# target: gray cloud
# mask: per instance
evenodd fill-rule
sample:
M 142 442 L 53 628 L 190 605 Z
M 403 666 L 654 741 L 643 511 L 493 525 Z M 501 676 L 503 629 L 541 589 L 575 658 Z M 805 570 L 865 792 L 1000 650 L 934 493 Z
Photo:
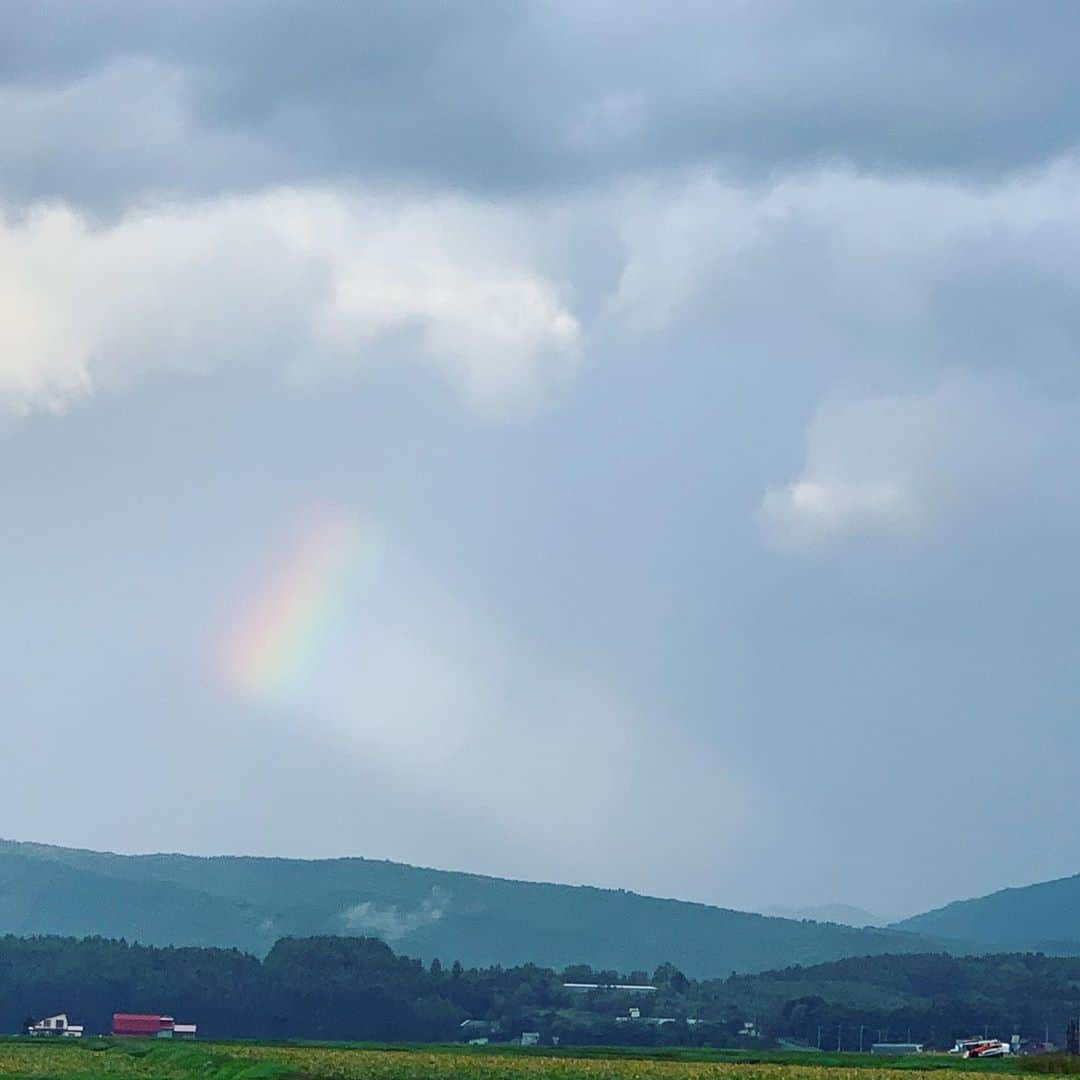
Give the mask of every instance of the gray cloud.
M 154 7 L 121 2 L 89 8 L 66 2 L 13 4 L 7 13 L 0 81 L 4 110 L 4 191 L 17 204 L 47 197 L 112 208 L 127 200 L 319 180 L 408 183 L 507 193 L 600 182 L 617 175 L 702 165 L 756 176 L 838 162 L 881 173 L 946 172 L 982 179 L 1040 163 L 1075 147 L 1079 105 L 1071 88 L 1077 15 L 1068 5 L 1038 4 L 1021 19 L 1009 3 L 870 5 L 685 5 L 676 16 L 642 4 L 478 3 L 453 10 L 429 3 L 227 5 L 177 4 Z

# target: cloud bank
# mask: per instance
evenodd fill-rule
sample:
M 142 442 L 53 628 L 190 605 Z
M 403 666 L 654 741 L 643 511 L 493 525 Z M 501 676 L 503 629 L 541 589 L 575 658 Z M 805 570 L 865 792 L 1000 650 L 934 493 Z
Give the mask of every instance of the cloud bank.
M 268 11 L 254 4 L 169 3 L 150 14 L 132 2 L 89 8 L 62 0 L 12 3 L 6 19 L 2 190 L 20 205 L 41 195 L 107 209 L 161 195 L 201 196 L 274 185 L 364 179 L 494 194 L 570 188 L 620 177 L 715 165 L 732 174 L 760 177 L 837 163 L 888 174 L 948 174 L 984 180 L 1023 170 L 1070 150 L 1076 142 L 1072 52 L 1079 16 L 1067 5 L 1041 6 L 1038 14 L 1019 20 L 1010 3 L 967 0 L 944 7 L 927 0 L 898 5 L 840 3 L 825 9 L 791 0 L 761 10 L 750 3 L 683 4 L 675 18 L 641 2 L 476 3 L 451 15 L 414 2 L 375 2 L 356 9 L 286 1 Z

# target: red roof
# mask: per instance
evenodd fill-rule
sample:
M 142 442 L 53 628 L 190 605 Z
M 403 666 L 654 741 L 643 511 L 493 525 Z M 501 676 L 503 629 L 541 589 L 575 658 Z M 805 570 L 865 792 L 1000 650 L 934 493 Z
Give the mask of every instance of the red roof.
M 112 1032 L 117 1035 L 156 1035 L 159 1031 L 171 1029 L 174 1025 L 172 1017 L 153 1014 L 132 1014 L 118 1013 L 113 1015 Z

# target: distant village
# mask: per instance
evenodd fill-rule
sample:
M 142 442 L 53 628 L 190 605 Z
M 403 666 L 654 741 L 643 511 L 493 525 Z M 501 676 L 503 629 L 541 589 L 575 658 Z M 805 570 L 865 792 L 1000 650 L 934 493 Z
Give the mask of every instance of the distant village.
M 113 1013 L 109 1031 L 94 1034 L 137 1039 L 195 1039 L 198 1025 L 190 1022 L 177 1022 L 171 1014 Z M 818 1053 L 825 1051 L 868 1051 L 875 1055 L 906 1055 L 926 1053 L 924 1044 L 909 1040 L 891 1042 L 881 1038 L 877 1041 L 863 1040 L 867 1025 L 861 1025 L 856 1045 L 842 1046 L 840 1031 L 836 1031 L 833 1043 L 828 1043 L 824 1026 L 818 1026 L 817 1045 L 788 1038 L 777 1038 L 774 1043 L 782 1050 Z M 958 1039 L 949 1052 L 967 1058 L 986 1058 L 1020 1054 L 1042 1054 L 1055 1051 L 1056 1047 L 1048 1040 L 1026 1040 L 1015 1034 L 1008 1041 L 984 1035 Z M 459 1023 L 458 1039 L 471 1045 L 480 1046 L 493 1042 L 512 1042 L 526 1047 L 559 1046 L 559 1036 L 527 1030 L 515 1035 L 502 1031 L 498 1022 L 479 1019 L 467 1019 Z M 28 1019 L 22 1028 L 25 1035 L 43 1038 L 82 1038 L 86 1033 L 84 1025 L 72 1022 L 67 1013 L 59 1013 L 39 1019 Z M 562 989 L 573 994 L 590 995 L 597 992 L 614 992 L 647 999 L 658 991 L 657 985 L 638 983 L 568 982 L 562 982 Z M 657 1028 L 682 1023 L 690 1027 L 706 1022 L 691 1018 L 649 1015 L 641 1006 L 628 1005 L 625 1012 L 613 1018 L 616 1024 Z M 1074 1019 L 1067 1024 L 1066 1048 L 1071 1055 L 1080 1054 L 1080 1020 Z M 739 1040 L 764 1040 L 764 1035 L 754 1020 L 744 1020 L 737 1032 Z
M 109 1035 L 120 1038 L 159 1039 L 195 1039 L 197 1034 L 197 1024 L 177 1022 L 171 1015 L 157 1014 L 113 1013 Z M 957 1040 L 950 1052 L 967 1058 L 996 1057 L 1020 1053 L 1047 1053 L 1056 1049 L 1052 1042 L 1022 1042 L 1015 1034 L 1009 1041 L 984 1036 Z M 47 1038 L 82 1038 L 86 1033 L 83 1025 L 73 1023 L 65 1012 L 26 1022 L 25 1035 Z M 653 985 L 583 983 L 565 982 L 563 988 L 572 992 L 610 991 L 646 995 L 653 993 L 658 989 Z M 471 1045 L 487 1045 L 496 1031 L 491 1023 L 482 1020 L 468 1019 L 459 1024 L 460 1038 Z M 872 1042 L 867 1048 L 874 1055 L 903 1055 L 924 1053 L 924 1045 L 916 1042 L 880 1042 Z M 629 1007 L 627 1014 L 615 1018 L 617 1023 L 652 1025 L 659 1026 L 677 1023 L 676 1018 L 643 1015 L 639 1007 Z M 820 1053 L 824 1049 L 819 1031 L 818 1046 L 812 1046 L 785 1039 L 779 1039 L 781 1049 Z M 1070 1022 L 1068 1035 L 1069 1051 L 1080 1054 L 1080 1023 Z M 541 1045 L 541 1034 L 534 1031 L 524 1031 L 512 1041 L 527 1047 Z M 740 1038 L 758 1039 L 762 1036 L 753 1020 L 745 1020 L 739 1033 Z M 688 1018 L 687 1025 L 693 1025 L 699 1022 Z
M 194 1039 L 197 1034 L 197 1025 L 193 1023 L 178 1023 L 172 1016 L 155 1014 L 114 1013 L 112 1019 L 111 1031 L 107 1033 L 115 1037 L 178 1039 Z M 71 1023 L 66 1013 L 59 1013 L 42 1019 L 29 1021 L 24 1032 L 31 1036 L 73 1038 L 81 1038 L 85 1033 L 84 1025 Z
M 957 1039 L 948 1052 L 966 1058 L 987 1058 L 1021 1054 L 1041 1054 L 1054 1052 L 1058 1047 L 1048 1040 L 1023 1040 L 1016 1033 L 1008 1041 L 984 1035 Z M 572 993 L 614 992 L 646 996 L 657 992 L 658 986 L 647 984 L 581 982 L 562 982 L 563 989 Z M 909 1041 L 863 1041 L 865 1026 L 860 1029 L 858 1051 L 881 1056 L 898 1056 L 925 1053 L 924 1043 Z M 483 1020 L 466 1019 L 459 1026 L 462 1039 L 472 1045 L 486 1045 L 498 1031 L 497 1026 Z M 643 1015 L 641 1007 L 630 1006 L 625 1014 L 614 1017 L 616 1024 L 637 1024 L 659 1027 L 680 1022 L 677 1017 Z M 785 1038 L 776 1040 L 780 1049 L 810 1053 L 819 1053 L 830 1048 L 822 1044 L 823 1028 L 819 1028 L 817 1046 Z M 1080 1023 L 1073 1021 L 1068 1026 L 1067 1047 L 1071 1054 L 1080 1054 Z M 762 1033 L 754 1020 L 744 1020 L 737 1034 L 738 1039 L 762 1039 Z M 538 1046 L 542 1044 L 541 1033 L 534 1031 L 525 1031 L 513 1040 L 523 1046 Z M 703 1022 L 694 1018 L 687 1018 L 683 1021 L 689 1028 Z M 559 1037 L 553 1037 L 552 1044 L 559 1045 Z M 838 1037 L 836 1052 L 842 1050 Z

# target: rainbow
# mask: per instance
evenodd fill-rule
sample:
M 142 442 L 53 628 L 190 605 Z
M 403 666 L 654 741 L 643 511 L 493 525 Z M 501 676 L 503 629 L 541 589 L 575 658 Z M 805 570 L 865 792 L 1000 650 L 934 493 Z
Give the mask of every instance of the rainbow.
M 338 511 L 318 513 L 305 522 L 292 549 L 277 572 L 269 576 L 229 626 L 221 646 L 221 669 L 226 688 L 245 697 L 274 701 L 290 700 L 313 679 L 322 657 L 341 626 L 357 578 L 377 560 L 378 547 L 374 533 L 352 516 Z

